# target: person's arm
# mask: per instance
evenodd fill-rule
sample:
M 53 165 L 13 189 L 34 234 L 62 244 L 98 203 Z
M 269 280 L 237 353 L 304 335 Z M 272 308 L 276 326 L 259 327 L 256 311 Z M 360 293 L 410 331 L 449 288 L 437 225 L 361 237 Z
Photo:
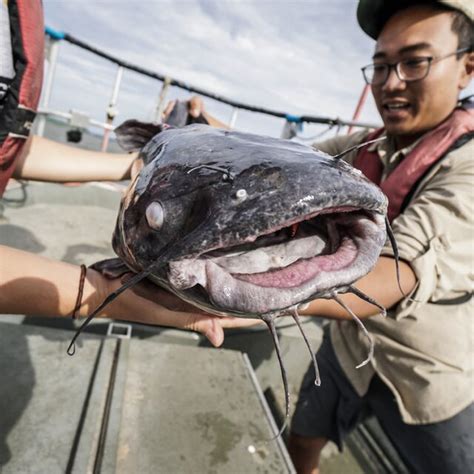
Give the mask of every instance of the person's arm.
M 388 309 L 392 307 L 403 299 L 404 297 L 399 288 L 396 276 L 395 258 L 381 256 L 374 269 L 365 276 L 356 282 L 355 287 Z M 310 302 L 308 306 L 298 312 L 302 315 L 320 316 L 332 319 L 352 319 L 351 315 L 340 305 L 335 300 L 317 299 Z M 367 302 L 352 294 L 349 293 L 337 295 L 359 318 L 365 318 L 379 314 L 380 310 L 375 306 Z M 411 268 L 406 262 L 399 261 L 400 275 L 400 284 L 406 296 L 413 291 L 417 282 L 415 274 Z
M 116 181 L 130 178 L 131 170 L 136 154 L 117 154 L 97 152 L 78 148 L 59 143 L 39 136 L 31 136 L 23 148 L 12 177 L 22 179 L 29 179 L 42 181 L 63 182 L 74 181 L 78 182 L 107 180 Z
M 197 118 L 201 115 L 206 119 L 210 126 L 217 128 L 225 129 L 230 130 L 230 127 L 226 124 L 220 121 L 208 113 L 205 109 L 204 102 L 201 97 L 197 96 L 193 96 L 187 101 L 188 107 L 189 115 L 195 118 Z M 171 100 L 167 105 L 163 113 L 163 119 L 166 123 L 166 119 L 173 109 L 176 102 L 175 100 Z
M 54 260 L 19 250 L 0 245 L 0 313 L 25 315 L 70 317 L 76 305 L 80 275 L 80 266 Z M 196 331 L 206 336 L 214 346 L 219 346 L 223 341 L 223 327 L 236 327 L 249 325 L 249 320 L 240 320 L 236 321 L 232 318 L 221 318 L 203 313 L 189 306 L 181 305 L 177 299 L 159 290 L 154 298 L 145 286 L 141 297 L 139 291 L 126 290 L 100 312 L 97 317 L 104 317 L 148 324 L 167 326 Z M 108 279 L 92 269 L 87 269 L 81 305 L 77 316 L 84 317 L 89 314 L 113 291 L 123 285 L 120 279 Z
M 228 130 L 230 130 L 230 126 L 220 121 L 211 115 L 206 111 L 202 109 L 202 114 L 206 119 L 208 122 L 210 126 L 217 128 Z
M 314 142 L 311 146 L 317 151 L 322 151 L 333 156 L 337 155 L 353 147 L 361 144 L 365 142 L 369 133 L 368 129 L 361 131 L 357 131 L 348 135 L 341 134 L 322 141 Z M 357 150 L 344 155 L 343 160 L 351 164 L 357 155 Z

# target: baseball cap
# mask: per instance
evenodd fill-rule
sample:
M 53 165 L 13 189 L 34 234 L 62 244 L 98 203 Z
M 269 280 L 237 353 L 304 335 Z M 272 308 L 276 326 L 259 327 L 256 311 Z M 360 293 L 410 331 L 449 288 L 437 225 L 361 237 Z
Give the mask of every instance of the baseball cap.
M 471 0 L 446 0 L 430 1 L 422 0 L 418 1 L 408 0 L 359 0 L 357 11 L 357 17 L 359 24 L 363 31 L 371 37 L 376 39 L 387 21 L 393 14 L 400 10 L 416 4 L 421 4 L 438 3 L 445 6 L 463 13 L 472 21 L 474 21 L 474 2 Z

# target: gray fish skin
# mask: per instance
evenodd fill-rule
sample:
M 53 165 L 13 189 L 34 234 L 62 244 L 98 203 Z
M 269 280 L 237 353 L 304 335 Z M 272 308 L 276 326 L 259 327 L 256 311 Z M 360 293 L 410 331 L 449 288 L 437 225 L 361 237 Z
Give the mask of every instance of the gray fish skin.
M 132 146 L 123 141 L 128 149 L 135 149 L 144 144 L 139 155 L 146 165 L 129 188 L 122 203 L 113 240 L 114 249 L 130 268 L 137 272 L 147 268 L 154 262 L 161 262 L 163 266 L 151 276 L 156 282 L 196 305 L 218 314 L 230 314 L 244 317 L 280 311 L 316 296 L 323 296 L 350 284 L 372 268 L 385 241 L 384 217 L 387 209 L 387 200 L 382 192 L 359 172 L 345 162 L 296 142 L 239 132 L 222 130 L 196 124 L 177 129 L 156 128 L 154 137 L 149 128 L 145 134 L 138 122 L 126 123 L 117 130 L 117 136 L 134 137 Z M 358 249 L 359 268 L 345 267 L 334 273 L 336 277 L 312 286 L 306 282 L 296 288 L 266 288 L 262 290 L 268 297 L 263 298 L 258 287 L 253 297 L 266 300 L 259 304 L 244 292 L 258 285 L 243 281 L 234 295 L 224 296 L 235 289 L 223 279 L 224 286 L 210 297 L 198 287 L 182 288 L 170 282 L 170 267 L 180 268 L 180 262 L 201 262 L 196 265 L 212 266 L 206 253 L 252 243 L 258 238 L 321 214 L 339 212 L 336 222 L 352 210 L 362 210 L 366 216 L 363 233 L 355 234 L 353 241 Z M 159 229 L 151 229 L 146 217 L 147 207 L 157 201 L 163 210 L 163 222 Z M 345 226 L 354 229 L 363 225 L 349 218 Z M 369 234 L 367 249 L 364 255 L 365 233 Z M 278 293 L 292 294 L 279 300 Z

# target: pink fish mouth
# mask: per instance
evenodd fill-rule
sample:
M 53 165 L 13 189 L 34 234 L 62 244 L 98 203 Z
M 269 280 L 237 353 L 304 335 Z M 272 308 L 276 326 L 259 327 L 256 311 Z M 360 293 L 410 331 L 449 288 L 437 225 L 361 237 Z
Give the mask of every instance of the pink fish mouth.
M 168 280 L 173 289 L 181 294 L 194 287 L 201 287 L 206 293 L 213 307 L 225 313 L 235 312 L 251 316 L 281 311 L 316 297 L 330 296 L 334 291 L 346 287 L 369 272 L 376 262 L 386 238 L 384 215 L 378 213 L 356 210 L 352 208 L 329 209 L 298 223 L 287 223 L 282 227 L 253 241 L 225 249 L 219 249 L 201 255 L 197 258 L 169 262 Z

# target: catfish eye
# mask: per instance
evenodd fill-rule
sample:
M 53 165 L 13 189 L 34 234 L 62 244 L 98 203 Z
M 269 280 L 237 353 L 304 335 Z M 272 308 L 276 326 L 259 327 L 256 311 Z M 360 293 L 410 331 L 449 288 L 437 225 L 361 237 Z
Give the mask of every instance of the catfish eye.
M 148 224 L 152 229 L 159 230 L 162 226 L 164 222 L 164 210 L 162 206 L 159 202 L 151 202 L 146 209 L 145 213 Z

